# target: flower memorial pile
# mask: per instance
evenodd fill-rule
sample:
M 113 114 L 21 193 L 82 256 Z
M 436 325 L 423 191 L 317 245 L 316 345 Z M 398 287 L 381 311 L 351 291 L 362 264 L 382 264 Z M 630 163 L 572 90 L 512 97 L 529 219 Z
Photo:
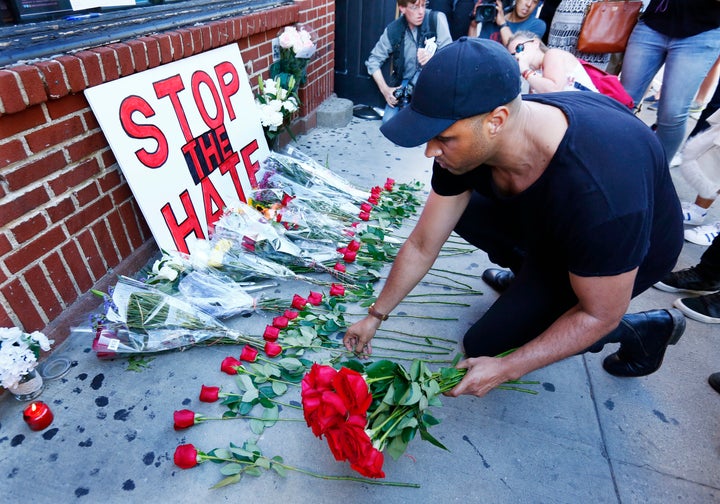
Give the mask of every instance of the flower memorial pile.
M 15 326 L 11 328 L 0 328 L 0 385 L 7 389 L 15 387 L 23 377 L 34 370 L 37 366 L 40 350 L 49 351 L 53 340 L 49 340 L 43 333 L 36 331 L 29 333 L 24 332 Z
M 373 361 L 360 363 L 342 346 L 342 332 L 375 300 L 373 284 L 381 278 L 381 269 L 394 260 L 402 241 L 401 228 L 422 203 L 417 195 L 422 185 L 396 183 L 393 179 L 364 192 L 300 153 L 287 150 L 285 154 L 272 153 L 256 174 L 256 187 L 248 204 L 225 210 L 208 240 L 197 241 L 189 256 L 165 253 L 146 273 L 144 281 L 121 278 L 110 294 L 101 294 L 105 299 L 104 313 L 96 317 L 94 351 L 104 358 L 153 353 L 212 344 L 237 345 L 238 351 L 218 362 L 218 375 L 232 381 L 231 386 L 203 385 L 198 399 L 206 409 L 214 402 L 226 411 L 210 415 L 183 408 L 174 413 L 174 429 L 201 428 L 210 421 L 245 421 L 252 437 L 243 442 L 204 452 L 184 440 L 176 449 L 174 461 L 185 470 L 207 460 L 222 465 L 220 471 L 225 477 L 215 487 L 235 483 L 245 475 L 258 476 L 267 470 L 283 475 L 290 470 L 325 479 L 359 480 L 369 484 L 418 485 L 385 481 L 385 453 L 397 460 L 417 433 L 432 444 L 443 447 L 427 430 L 439 422 L 428 410 L 440 406 L 439 395 L 456 385 L 466 371 L 454 369 L 457 340 L 433 335 L 412 334 L 383 326 L 375 336 Z M 336 461 L 347 461 L 363 477 L 322 475 L 285 462 L 280 456 L 265 457 L 257 444 L 265 431 L 281 422 L 306 422 L 315 436 L 325 438 Z M 479 293 L 461 280 L 473 277 L 470 273 L 432 269 L 422 284 L 440 289 L 438 293 L 409 294 L 403 305 L 470 306 L 451 297 L 467 298 Z M 259 291 L 279 285 L 310 284 L 309 292 L 295 292 L 287 299 L 266 298 Z M 398 311 L 392 319 L 458 320 L 430 315 L 424 308 L 421 314 Z M 469 253 L 475 249 L 449 241 L 440 257 Z M 241 332 L 219 320 L 243 314 Z M 255 311 L 271 318 L 258 329 Z M 531 392 L 512 383 L 502 387 Z M 435 364 L 443 366 L 432 372 L 428 366 Z

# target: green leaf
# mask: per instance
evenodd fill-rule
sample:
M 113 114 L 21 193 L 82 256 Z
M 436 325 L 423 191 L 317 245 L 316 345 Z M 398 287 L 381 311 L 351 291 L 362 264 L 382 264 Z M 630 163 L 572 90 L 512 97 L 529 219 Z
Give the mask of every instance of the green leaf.
M 279 409 L 275 404 L 270 408 L 266 408 L 263 412 L 261 416 L 265 422 L 266 427 L 270 427 L 274 425 L 278 421 L 279 417 Z
M 402 440 L 401 436 L 395 436 L 392 440 L 387 446 L 385 451 L 395 460 L 396 460 L 406 451 L 408 443 Z
M 282 395 L 287 391 L 288 387 L 285 383 L 274 381 L 272 384 L 272 388 L 274 393 L 278 396 Z
M 228 476 L 234 475 L 239 473 L 243 471 L 243 465 L 236 463 L 229 463 L 225 465 L 220 469 L 221 474 Z
M 253 433 L 257 435 L 261 435 L 264 431 L 265 429 L 265 425 L 264 421 L 256 419 L 251 419 L 249 423 L 250 424 L 250 428 Z
M 375 362 L 371 364 L 366 367 L 366 372 L 369 378 L 373 378 L 384 377 L 384 376 L 395 375 L 400 367 L 397 363 L 391 361 L 383 359 Z
M 228 459 L 232 458 L 232 456 L 231 452 L 227 449 L 221 448 L 217 448 L 208 453 L 211 456 L 224 459 Z
M 245 403 L 250 403 L 256 399 L 258 398 L 258 390 L 253 388 L 254 389 L 248 390 L 243 394 L 242 398 L 242 402 Z
M 246 459 L 251 461 L 254 457 L 253 453 L 249 451 L 242 448 L 236 447 L 231 447 L 230 450 L 235 457 L 236 458 L 241 458 Z
M 241 403 L 238 409 L 238 414 L 244 416 L 248 415 L 251 411 L 253 409 L 254 405 L 253 403 L 248 403 L 244 402 L 242 403 Z
M 258 477 L 262 475 L 263 473 L 261 469 L 257 467 L 250 467 L 245 470 L 245 474 L 252 476 Z
M 304 369 L 304 366 L 300 360 L 292 357 L 282 358 L 279 362 L 278 360 L 278 365 L 284 369 L 290 372 L 295 372 L 301 369 Z
M 436 419 L 435 417 L 428 413 L 424 413 L 422 416 L 422 423 L 426 426 L 431 426 L 436 425 L 440 423 L 440 420 Z
M 211 487 L 211 489 L 216 489 L 220 488 L 236 483 L 240 481 L 242 477 L 242 473 L 238 473 L 238 474 L 231 476 L 225 478 L 216 484 Z
M 282 477 L 286 477 L 287 473 L 287 469 L 283 466 L 276 464 L 271 464 L 271 469 L 275 471 L 278 475 Z
M 259 457 L 256 462 L 256 466 L 264 469 L 269 470 L 271 465 L 270 460 L 264 457 Z
M 433 436 L 425 429 L 421 428 L 420 430 L 420 434 L 422 439 L 429 442 L 434 445 L 445 450 L 449 451 L 444 445 Z

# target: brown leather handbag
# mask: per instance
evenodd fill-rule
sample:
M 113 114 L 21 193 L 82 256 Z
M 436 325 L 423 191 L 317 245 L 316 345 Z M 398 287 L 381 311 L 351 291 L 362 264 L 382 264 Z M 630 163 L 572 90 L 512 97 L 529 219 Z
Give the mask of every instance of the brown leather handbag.
M 624 52 L 630 35 L 637 22 L 644 3 L 638 0 L 611 0 L 605 1 L 601 0 L 590 4 L 584 18 L 577 43 L 577 48 L 580 52 L 589 53 L 609 53 Z

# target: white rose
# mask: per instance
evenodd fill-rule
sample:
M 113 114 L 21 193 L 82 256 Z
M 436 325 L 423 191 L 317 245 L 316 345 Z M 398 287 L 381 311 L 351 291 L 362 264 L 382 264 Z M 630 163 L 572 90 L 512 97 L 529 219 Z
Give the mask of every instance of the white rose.
M 50 350 L 50 347 L 54 340 L 49 340 L 44 333 L 38 331 L 34 331 L 34 332 L 30 334 L 30 338 L 38 343 L 43 351 L 47 351 Z
M 15 340 L 19 339 L 22 334 L 19 328 L 15 327 L 10 328 L 0 328 L 0 340 Z
M 288 48 L 294 46 L 299 37 L 297 30 L 295 27 L 290 26 L 285 28 L 284 32 L 280 35 L 279 39 L 279 43 L 282 48 Z

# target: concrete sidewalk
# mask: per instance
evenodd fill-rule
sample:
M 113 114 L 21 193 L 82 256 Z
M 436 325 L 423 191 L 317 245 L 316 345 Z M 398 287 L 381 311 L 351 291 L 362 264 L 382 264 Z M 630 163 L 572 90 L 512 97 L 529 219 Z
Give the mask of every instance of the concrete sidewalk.
M 600 367 L 603 357 L 616 349 L 574 357 L 535 372 L 526 378 L 540 381 L 538 396 L 496 389 L 484 398 L 443 398 L 444 406 L 432 412 L 442 422 L 430 432 L 449 448 L 448 453 L 416 438 L 399 460 L 385 459 L 386 480 L 421 484 L 417 489 L 320 480 L 291 472 L 284 478 L 269 472 L 214 491 L 209 488 L 222 479 L 219 465 L 207 463 L 186 471 L 175 467 L 172 458 L 176 445 L 190 442 L 204 452 L 255 437 L 244 420 L 209 422 L 181 431 L 173 431 L 173 411 L 187 408 L 211 417 L 225 410 L 218 404 L 199 403 L 198 394 L 202 384 L 234 388 L 232 379 L 218 370 L 223 357 L 240 353 L 237 347 L 215 346 L 159 355 L 139 372 L 128 371 L 128 360 L 100 361 L 90 349 L 92 333 L 77 331 L 50 358 L 68 358 L 72 367 L 63 378 L 49 382 L 40 398 L 52 407 L 56 419 L 46 431 L 31 432 L 22 420 L 23 405 L 5 393 L 0 400 L 0 456 L 2 500 L 9 503 L 106 502 L 242 502 L 335 503 L 475 502 L 490 503 L 615 503 L 720 502 L 720 397 L 706 383 L 709 374 L 720 370 L 720 350 L 717 328 L 689 320 L 685 336 L 669 350 L 661 370 L 646 378 L 621 379 L 610 376 Z M 431 162 L 423 156 L 422 148 L 400 149 L 379 134 L 379 122 L 354 119 L 348 127 L 330 130 L 317 129 L 299 139 L 299 148 L 363 188 L 378 184 L 390 176 L 401 182 L 414 179 L 429 183 Z M 472 307 L 403 304 L 393 314 L 455 317 L 457 322 L 393 317 L 382 327 L 415 334 L 460 338 L 467 328 L 497 297 L 477 276 L 490 264 L 484 253 L 442 256 L 437 267 L 469 274 L 464 281 L 485 294 L 460 298 Z M 257 442 L 266 456 L 281 455 L 287 463 L 328 475 L 354 475 L 347 464 L 335 462 L 325 442 L 315 438 L 303 422 L 289 422 L 267 429 Z M 670 307 L 675 296 L 652 288 L 632 302 L 631 310 Z M 255 315 L 230 321 L 233 327 L 260 334 L 271 316 Z M 686 243 L 678 267 L 695 265 L 704 248 Z M 306 292 L 309 286 L 283 284 L 272 296 Z M 695 197 L 675 169 L 673 173 L 682 200 Z M 449 290 L 430 283 L 419 286 L 417 292 L 442 293 Z M 281 417 L 299 419 L 302 413 L 287 407 Z M 711 209 L 713 219 L 720 219 L 720 211 Z

